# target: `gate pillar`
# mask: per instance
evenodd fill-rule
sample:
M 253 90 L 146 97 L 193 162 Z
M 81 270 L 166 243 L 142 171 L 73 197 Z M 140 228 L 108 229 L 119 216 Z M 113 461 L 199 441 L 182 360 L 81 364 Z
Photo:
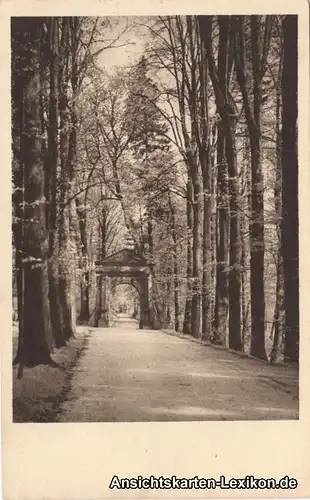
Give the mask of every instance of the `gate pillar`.
M 141 278 L 141 283 L 140 306 L 140 323 L 139 328 L 141 329 L 146 327 L 147 328 L 151 327 L 150 309 L 149 304 L 149 290 L 148 275 L 146 275 Z

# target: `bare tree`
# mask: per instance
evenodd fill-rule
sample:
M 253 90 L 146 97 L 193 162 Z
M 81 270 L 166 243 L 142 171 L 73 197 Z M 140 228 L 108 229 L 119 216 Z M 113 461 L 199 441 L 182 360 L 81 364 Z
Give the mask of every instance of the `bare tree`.
M 235 139 L 235 130 L 236 116 L 235 111 L 228 88 L 227 77 L 222 79 L 221 84 L 213 53 L 212 32 L 212 16 L 199 16 L 199 20 L 202 38 L 206 47 L 208 59 L 210 75 L 214 90 L 217 109 L 222 122 L 226 142 L 225 151 L 229 176 L 230 212 L 230 244 L 229 297 L 229 343 L 230 347 L 236 350 L 241 350 L 242 346 L 241 337 L 241 242 L 240 227 L 238 176 Z M 222 32 L 222 40 L 228 40 L 228 35 L 230 28 L 230 20 L 228 16 L 220 16 L 219 20 Z
M 250 142 L 252 183 L 251 198 L 251 253 L 250 257 L 251 279 L 251 315 L 252 319 L 251 354 L 257 358 L 267 359 L 265 348 L 265 305 L 264 282 L 264 251 L 265 247 L 264 236 L 264 182 L 261 157 L 261 117 L 262 95 L 262 81 L 266 71 L 268 53 L 270 44 L 272 23 L 272 16 L 251 16 L 250 23 L 251 55 L 251 61 L 252 75 L 251 84 L 253 84 L 253 104 L 251 104 L 250 91 L 250 84 L 247 80 L 246 71 L 248 67 L 245 55 L 245 33 L 247 33 L 244 16 L 237 16 L 233 22 L 233 40 L 236 74 L 242 95 Z

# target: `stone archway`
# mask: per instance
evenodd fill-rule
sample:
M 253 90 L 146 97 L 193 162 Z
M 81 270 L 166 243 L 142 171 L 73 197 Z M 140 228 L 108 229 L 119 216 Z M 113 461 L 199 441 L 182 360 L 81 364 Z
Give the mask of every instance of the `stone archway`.
M 138 292 L 140 301 L 140 316 L 139 327 L 140 329 L 151 327 L 151 315 L 149 291 L 149 275 L 150 271 L 147 262 L 144 258 L 137 255 L 133 250 L 125 249 L 109 256 L 101 262 L 96 262 L 96 278 L 100 283 L 100 287 L 105 286 L 104 303 L 102 305 L 100 298 L 96 302 L 96 315 L 98 319 L 103 312 L 105 325 L 109 327 L 110 321 L 110 301 L 112 288 L 120 284 L 128 284 L 133 286 Z M 101 298 L 104 294 L 100 293 Z

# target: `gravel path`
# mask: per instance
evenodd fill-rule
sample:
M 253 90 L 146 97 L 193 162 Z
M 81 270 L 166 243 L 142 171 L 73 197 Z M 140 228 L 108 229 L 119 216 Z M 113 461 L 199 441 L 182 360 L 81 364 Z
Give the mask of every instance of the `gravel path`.
M 221 349 L 204 346 L 157 331 L 134 329 L 132 323 L 124 323 L 113 328 L 102 328 L 94 329 L 89 339 L 88 346 L 75 369 L 72 380 L 72 387 L 66 402 L 61 405 L 58 422 L 109 422 L 211 420 L 229 420 L 294 419 L 298 418 L 298 373 L 293 367 L 273 366 L 251 359 L 239 356 Z

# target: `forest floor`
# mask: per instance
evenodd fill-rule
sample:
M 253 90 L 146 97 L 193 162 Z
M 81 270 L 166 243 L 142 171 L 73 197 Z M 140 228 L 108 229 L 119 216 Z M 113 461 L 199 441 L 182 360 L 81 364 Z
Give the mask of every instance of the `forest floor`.
M 134 322 L 123 322 L 111 328 L 101 328 L 93 329 L 88 339 L 87 345 L 73 370 L 70 389 L 57 417 L 58 422 L 172 421 L 221 420 L 256 420 L 297 419 L 299 406 L 298 401 L 298 371 L 296 367 L 283 365 L 272 365 L 222 349 L 218 349 L 159 331 L 145 330 L 137 330 Z
M 18 365 L 13 368 L 13 422 L 53 422 L 59 410 L 59 406 L 66 397 L 70 387 L 70 382 L 74 367 L 87 345 L 89 328 L 85 327 L 77 327 L 75 338 L 71 340 L 65 347 L 56 350 L 52 357 L 59 367 L 53 367 L 45 365 L 40 365 L 33 368 L 24 368 L 23 373 L 22 379 L 17 378 Z M 17 328 L 13 326 L 13 360 L 17 349 Z

